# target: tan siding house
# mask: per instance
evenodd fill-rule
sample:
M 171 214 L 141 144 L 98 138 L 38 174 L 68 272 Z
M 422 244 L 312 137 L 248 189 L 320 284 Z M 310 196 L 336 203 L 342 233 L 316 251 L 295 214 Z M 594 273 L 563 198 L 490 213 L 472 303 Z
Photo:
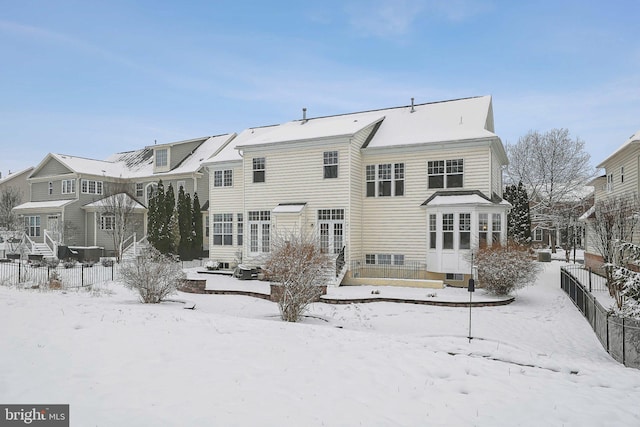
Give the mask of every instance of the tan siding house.
M 346 268 L 337 280 L 346 283 L 400 283 L 393 280 L 422 280 L 423 286 L 446 283 L 462 285 L 470 272 L 467 255 L 483 237 L 490 243 L 505 240 L 507 203 L 502 201 L 502 167 L 508 162 L 501 141 L 494 132 L 490 96 L 464 99 L 294 121 L 271 127 L 248 129 L 231 142 L 225 150 L 206 163 L 210 176 L 234 164 L 234 185 L 232 189 L 215 188 L 210 178 L 210 244 L 212 257 L 219 256 L 217 261 L 231 265 L 238 260 L 224 244 L 223 225 L 216 226 L 212 216 L 238 211 L 242 199 L 244 238 L 241 246 L 243 263 L 260 264 L 268 254 L 272 240 L 292 230 L 317 236 L 323 248 L 336 257 L 344 255 Z M 236 180 L 237 168 L 241 168 L 242 182 Z M 435 237 L 432 248 L 429 237 L 433 231 Z

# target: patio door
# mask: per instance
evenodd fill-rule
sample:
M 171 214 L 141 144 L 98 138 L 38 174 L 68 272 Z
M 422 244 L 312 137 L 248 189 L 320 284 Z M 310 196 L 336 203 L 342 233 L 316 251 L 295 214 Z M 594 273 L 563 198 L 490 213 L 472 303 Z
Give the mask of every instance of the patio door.
M 49 215 L 47 218 L 47 231 L 52 238 L 57 242 L 61 242 L 61 238 L 62 234 L 61 230 L 61 226 L 59 218 L 57 215 Z
M 344 209 L 324 209 L 318 211 L 318 220 L 321 250 L 325 253 L 339 254 L 344 244 Z

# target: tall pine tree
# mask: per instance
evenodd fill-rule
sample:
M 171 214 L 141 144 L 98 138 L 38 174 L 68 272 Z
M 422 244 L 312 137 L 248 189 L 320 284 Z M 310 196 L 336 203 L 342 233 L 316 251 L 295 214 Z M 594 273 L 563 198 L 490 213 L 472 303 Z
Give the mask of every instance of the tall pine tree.
M 159 180 L 155 194 L 151 198 L 149 203 L 148 222 L 148 239 L 151 245 L 160 251 L 164 253 L 162 249 L 162 238 L 167 220 L 165 216 L 164 201 L 165 197 L 164 186 L 162 180 Z
M 507 231 L 509 238 L 518 243 L 523 244 L 529 244 L 531 240 L 531 225 L 528 194 L 521 181 L 518 185 L 511 185 L 506 187 L 504 193 L 504 198 L 513 206 L 507 217 Z
M 193 258 L 191 254 L 191 213 L 190 198 L 189 193 L 185 194 L 184 190 L 181 186 L 178 192 L 178 206 L 177 204 L 179 233 L 180 237 L 178 249 L 178 253 L 182 260 L 189 260 Z
M 201 208 L 199 200 L 197 193 L 194 193 L 192 215 L 192 236 L 193 234 L 191 245 L 192 243 L 192 253 L 194 258 L 200 258 L 202 255 L 203 233 L 203 225 Z
M 158 187 L 158 195 L 162 194 L 162 197 L 158 201 L 158 206 L 159 216 L 158 214 L 159 236 L 158 243 L 156 247 L 161 253 L 166 254 L 173 253 L 174 251 L 172 237 L 172 228 L 170 223 L 175 207 L 175 197 L 172 185 L 170 183 L 165 194 L 164 189 L 161 194 L 161 180 Z

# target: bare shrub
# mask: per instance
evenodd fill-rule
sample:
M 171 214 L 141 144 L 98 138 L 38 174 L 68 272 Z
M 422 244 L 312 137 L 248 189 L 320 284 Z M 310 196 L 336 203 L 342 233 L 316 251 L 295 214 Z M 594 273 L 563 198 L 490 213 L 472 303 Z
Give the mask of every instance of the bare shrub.
M 477 266 L 479 285 L 489 292 L 496 295 L 509 295 L 514 289 L 519 289 L 534 283 L 537 275 L 541 269 L 541 265 L 532 258 L 529 253 L 528 248 L 512 243 L 510 243 L 505 246 L 500 246 L 482 247 L 476 252 L 474 261 Z
M 134 261 L 124 263 L 120 270 L 121 281 L 129 288 L 138 292 L 143 303 L 159 303 L 169 295 L 176 293 L 177 288 L 181 282 L 185 279 L 185 275 L 180 266 L 173 258 L 162 254 L 154 248 L 150 248 Z
M 295 233 L 291 233 L 284 237 L 277 237 L 272 244 L 272 249 L 265 265 L 265 276 L 271 281 L 279 284 L 282 288 L 278 304 L 282 319 L 289 322 L 297 322 L 310 303 L 317 301 L 322 293 L 321 286 L 327 284 L 329 271 L 328 267 L 329 259 L 328 255 L 322 251 L 319 242 L 315 239 Z

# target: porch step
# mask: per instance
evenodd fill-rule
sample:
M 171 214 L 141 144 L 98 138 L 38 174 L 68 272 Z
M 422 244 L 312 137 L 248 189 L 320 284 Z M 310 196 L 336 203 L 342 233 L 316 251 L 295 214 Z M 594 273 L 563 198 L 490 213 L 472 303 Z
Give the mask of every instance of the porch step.
M 124 261 L 128 261 L 135 260 L 136 257 L 149 248 L 149 244 L 147 243 L 139 243 L 136 245 L 136 249 L 135 253 L 134 250 L 133 246 L 130 247 L 123 252 L 122 256 L 122 260 Z
M 52 251 L 46 244 L 42 243 L 34 243 L 32 249 L 31 254 L 34 255 L 40 255 L 44 258 L 52 258 L 55 256 Z

